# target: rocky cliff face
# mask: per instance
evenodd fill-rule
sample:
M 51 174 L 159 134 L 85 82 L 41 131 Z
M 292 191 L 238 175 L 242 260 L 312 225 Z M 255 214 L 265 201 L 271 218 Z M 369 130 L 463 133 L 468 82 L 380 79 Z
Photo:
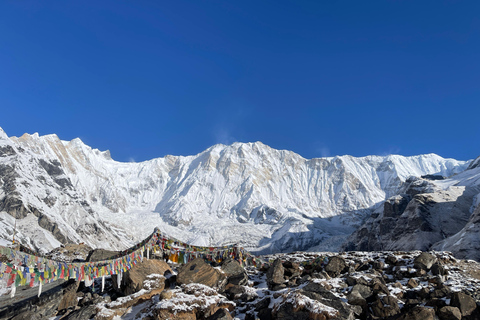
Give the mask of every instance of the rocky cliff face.
M 476 193 L 470 208 L 471 214 L 468 221 L 459 232 L 452 236 L 444 239 L 433 246 L 434 250 L 448 250 L 453 252 L 460 258 L 474 259 L 480 262 L 480 180 L 480 166 L 478 166 L 480 156 L 469 169 L 457 176 L 458 184 Z
M 219 245 L 235 242 L 260 252 L 293 251 L 315 246 L 324 249 L 336 249 L 382 201 L 399 193 L 404 181 L 410 176 L 437 175 L 447 176 L 464 171 L 470 163 L 441 157 L 431 154 L 412 157 L 392 156 L 383 157 L 373 156 L 358 158 L 348 156 L 314 159 L 305 159 L 293 152 L 273 149 L 261 143 L 235 143 L 229 146 L 216 145 L 195 156 L 183 157 L 168 156 L 139 163 L 122 163 L 112 160 L 109 153 L 90 148 L 79 139 L 64 142 L 55 135 L 40 136 L 36 134 L 10 138 L 0 129 L 0 233 L 4 239 L 11 239 L 13 226 L 17 217 L 17 239 L 33 247 L 48 250 L 63 243 L 84 242 L 93 247 L 121 249 L 132 244 L 150 234 L 155 226 L 177 238 L 198 245 Z
M 439 181 L 435 180 L 431 181 L 413 177 L 407 180 L 399 194 L 386 200 L 357 231 L 352 234 L 344 246 L 345 250 L 427 250 L 431 249 L 452 251 L 457 256 L 461 258 L 480 259 L 479 251 L 480 247 L 480 218 L 479 194 L 480 190 L 480 169 L 474 162 L 463 172 L 448 179 Z

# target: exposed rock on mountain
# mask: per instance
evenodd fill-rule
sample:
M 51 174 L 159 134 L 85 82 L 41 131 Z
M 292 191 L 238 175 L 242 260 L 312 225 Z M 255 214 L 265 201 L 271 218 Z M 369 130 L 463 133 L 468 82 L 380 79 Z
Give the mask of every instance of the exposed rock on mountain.
M 479 203 L 480 181 L 480 168 L 475 165 L 475 160 L 465 171 L 448 179 L 440 181 L 429 181 L 414 177 L 407 179 L 399 194 L 386 200 L 357 231 L 352 234 L 345 245 L 345 250 L 427 250 L 431 249 L 451 251 L 459 257 L 464 258 L 480 259 L 479 251 L 480 247 L 480 208 Z
M 475 191 L 476 195 L 470 208 L 473 212 L 468 221 L 460 231 L 454 235 L 441 241 L 432 247 L 436 250 L 446 250 L 454 252 L 459 258 L 465 258 L 474 259 L 480 262 L 480 180 L 480 166 L 478 166 L 480 157 L 475 160 L 474 165 L 470 165 L 469 169 L 457 176 L 458 184 Z

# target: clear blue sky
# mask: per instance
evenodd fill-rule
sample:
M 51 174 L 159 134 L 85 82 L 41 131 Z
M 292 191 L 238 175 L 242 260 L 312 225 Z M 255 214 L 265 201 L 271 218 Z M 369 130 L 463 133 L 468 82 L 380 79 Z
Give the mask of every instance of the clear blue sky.
M 249 142 L 260 141 L 275 148 L 292 150 L 307 158 L 349 154 L 355 156 L 394 154 L 413 155 L 433 152 L 442 156 L 465 160 L 480 156 L 480 1 L 214 1 L 15 1 L 0 2 L 0 125 L 10 136 L 38 132 L 42 134 L 56 133 L 63 141 L 79 137 L 90 146 L 103 150 L 110 149 L 114 159 L 121 161 L 142 161 L 166 155 L 193 155 L 216 143 Z

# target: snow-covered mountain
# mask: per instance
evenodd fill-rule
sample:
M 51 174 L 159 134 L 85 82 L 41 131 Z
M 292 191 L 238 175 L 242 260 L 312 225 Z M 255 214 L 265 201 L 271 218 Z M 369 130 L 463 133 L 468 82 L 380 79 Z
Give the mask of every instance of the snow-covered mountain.
M 64 142 L 54 135 L 25 134 L 21 137 L 8 137 L 0 128 L 0 236 L 10 241 L 16 217 L 18 240 L 34 248 L 48 250 L 65 242 L 84 242 L 94 247 L 121 249 L 134 243 L 152 232 L 155 226 L 175 237 L 197 245 L 220 245 L 228 243 L 238 243 L 257 252 L 291 251 L 309 248 L 337 249 L 345 238 L 357 229 L 366 217 L 385 200 L 397 194 L 409 176 L 437 175 L 448 176 L 464 171 L 471 162 L 446 159 L 434 154 L 406 157 L 396 155 L 355 158 L 350 156 L 310 159 L 306 159 L 290 151 L 273 149 L 261 143 L 235 143 L 229 146 L 216 145 L 195 156 L 168 156 L 139 163 L 123 163 L 112 160 L 108 151 L 102 152 L 86 145 L 79 139 Z

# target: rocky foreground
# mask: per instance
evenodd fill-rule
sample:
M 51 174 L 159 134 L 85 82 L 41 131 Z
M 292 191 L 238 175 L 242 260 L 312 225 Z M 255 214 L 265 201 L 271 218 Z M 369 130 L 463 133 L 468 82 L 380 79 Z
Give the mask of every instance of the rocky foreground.
M 64 284 L 63 295 L 30 306 L 5 319 L 95 319 L 99 320 L 122 319 L 261 319 L 377 319 L 430 320 L 480 319 L 480 264 L 474 261 L 458 260 L 446 252 L 417 252 L 404 252 L 291 253 L 263 256 L 270 262 L 268 266 L 242 268 L 236 261 L 229 259 L 218 265 L 212 266 L 197 258 L 185 265 L 168 264 L 162 260 L 146 260 L 118 278 L 105 279 L 103 293 L 101 279 L 97 279 L 90 288 L 74 282 Z

